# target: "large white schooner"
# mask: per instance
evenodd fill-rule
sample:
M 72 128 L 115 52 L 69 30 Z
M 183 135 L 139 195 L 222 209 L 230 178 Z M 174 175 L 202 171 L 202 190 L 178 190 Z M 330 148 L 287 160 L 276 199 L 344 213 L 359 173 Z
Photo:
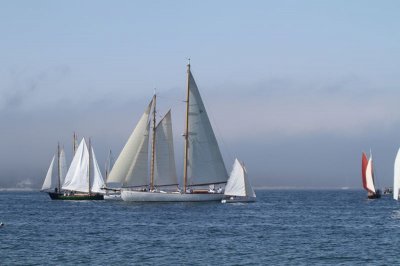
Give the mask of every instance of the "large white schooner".
M 171 111 L 167 113 L 157 125 L 155 120 L 156 114 L 156 94 L 152 99 L 128 140 L 116 161 L 107 179 L 108 184 L 121 184 L 121 196 L 124 201 L 153 202 L 159 202 L 168 201 L 172 202 L 181 201 L 220 201 L 223 196 L 222 190 L 207 189 L 216 185 L 223 185 L 227 182 L 228 176 L 220 150 L 197 86 L 190 69 L 190 63 L 187 67 L 187 89 L 185 127 L 184 136 L 185 140 L 183 186 L 180 190 L 178 184 L 175 165 L 171 116 Z M 149 159 L 150 114 L 153 109 L 152 128 L 150 174 L 148 173 Z

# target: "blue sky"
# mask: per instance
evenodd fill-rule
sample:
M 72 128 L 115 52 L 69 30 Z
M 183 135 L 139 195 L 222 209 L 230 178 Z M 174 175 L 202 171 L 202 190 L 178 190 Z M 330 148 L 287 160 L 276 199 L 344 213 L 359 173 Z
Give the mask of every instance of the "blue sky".
M 382 186 L 391 184 L 394 158 L 400 143 L 399 83 L 400 3 L 396 1 L 93 1 L 0 1 L 0 144 L 1 188 L 29 180 L 36 186 L 42 180 L 58 141 L 65 144 L 68 156 L 72 132 L 77 131 L 80 136 L 91 136 L 100 162 L 104 161 L 108 147 L 118 154 L 156 88 L 159 95 L 160 114 L 172 107 L 178 172 L 181 168 L 184 87 L 187 57 L 191 58 L 193 73 L 200 89 L 217 135 L 228 170 L 236 156 L 245 161 L 254 184 L 260 186 L 331 187 L 360 187 L 360 152 L 372 148 L 376 163 L 377 177 Z

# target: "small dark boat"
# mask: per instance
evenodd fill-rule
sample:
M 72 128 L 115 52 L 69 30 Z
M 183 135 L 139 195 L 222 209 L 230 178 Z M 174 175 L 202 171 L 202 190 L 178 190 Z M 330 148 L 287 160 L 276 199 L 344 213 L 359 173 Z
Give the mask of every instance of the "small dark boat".
M 93 194 L 81 193 L 73 194 L 75 193 L 65 194 L 54 192 L 48 192 L 49 195 L 52 200 L 104 200 L 104 196 L 101 194 Z
M 375 180 L 373 163 L 372 156 L 372 152 L 369 159 L 367 159 L 367 157 L 365 153 L 363 151 L 362 156 L 362 181 L 364 189 L 367 191 L 367 195 L 368 199 L 377 199 L 381 197 L 381 191 L 375 188 Z

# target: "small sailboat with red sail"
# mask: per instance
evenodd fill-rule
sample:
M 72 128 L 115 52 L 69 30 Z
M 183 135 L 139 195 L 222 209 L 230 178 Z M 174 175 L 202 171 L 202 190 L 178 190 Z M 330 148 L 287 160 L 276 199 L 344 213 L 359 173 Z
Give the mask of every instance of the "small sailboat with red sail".
M 367 157 L 365 153 L 363 151 L 362 156 L 362 180 L 364 189 L 367 190 L 368 196 L 369 199 L 373 199 L 380 198 L 381 196 L 380 190 L 375 188 L 375 180 L 373 162 L 372 155 L 372 151 L 370 154 L 369 160 Z

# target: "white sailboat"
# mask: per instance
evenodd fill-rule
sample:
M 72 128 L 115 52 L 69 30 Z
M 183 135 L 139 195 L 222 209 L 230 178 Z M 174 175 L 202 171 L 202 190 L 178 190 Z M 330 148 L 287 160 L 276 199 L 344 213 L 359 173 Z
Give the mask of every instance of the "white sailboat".
M 84 139 L 83 138 L 76 151 L 70 167 L 67 173 L 61 189 L 67 191 L 62 194 L 50 195 L 51 199 L 72 200 L 103 200 L 102 187 L 105 186 L 95 155 L 89 139 L 89 150 Z
M 121 196 L 124 201 L 139 201 L 143 202 L 156 201 L 220 201 L 223 196 L 222 192 L 209 189 L 198 189 L 202 187 L 217 184 L 223 184 L 227 183 L 228 175 L 213 130 L 196 84 L 191 72 L 189 63 L 188 70 L 186 109 L 186 115 L 184 163 L 183 190 L 179 190 L 177 186 L 177 179 L 173 146 L 171 114 L 167 113 L 157 126 L 155 121 L 156 107 L 156 95 L 153 98 L 122 151 L 110 174 L 109 181 L 122 183 Z M 152 149 L 151 154 L 150 177 L 148 173 L 148 147 L 150 127 L 149 121 L 150 111 L 153 105 Z
M 394 176 L 393 193 L 393 197 L 395 200 L 399 200 L 400 181 L 400 148 L 397 153 L 394 165 Z
M 224 203 L 247 202 L 252 202 L 256 201 L 256 195 L 248 179 L 247 172 L 243 164 L 238 161 L 238 159 L 235 159 L 234 165 L 226 186 L 225 188 L 224 197 L 221 202 Z
M 58 145 L 57 150 L 57 154 L 53 156 L 53 157 L 46 175 L 44 182 L 42 186 L 41 191 L 45 192 L 60 193 L 61 193 L 61 185 L 64 181 L 65 175 L 66 177 L 67 167 L 66 158 L 65 153 L 63 148 L 60 149 L 60 145 Z
M 370 152 L 370 157 L 368 160 L 366 155 L 363 151 L 362 156 L 362 177 L 363 185 L 364 189 L 368 192 L 367 197 L 370 199 L 380 198 L 381 196 L 380 190 L 375 189 L 375 180 L 373 162 L 372 156 L 372 152 Z

